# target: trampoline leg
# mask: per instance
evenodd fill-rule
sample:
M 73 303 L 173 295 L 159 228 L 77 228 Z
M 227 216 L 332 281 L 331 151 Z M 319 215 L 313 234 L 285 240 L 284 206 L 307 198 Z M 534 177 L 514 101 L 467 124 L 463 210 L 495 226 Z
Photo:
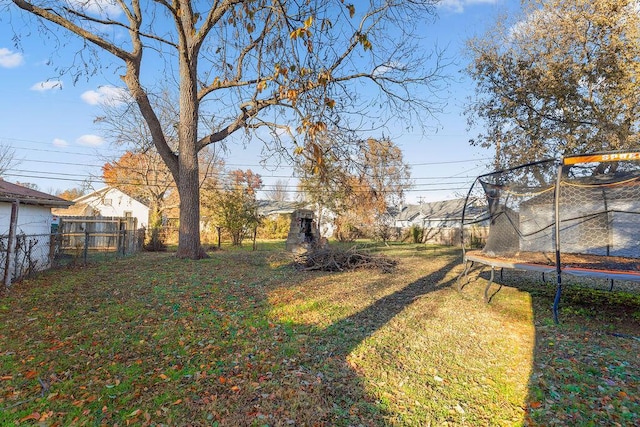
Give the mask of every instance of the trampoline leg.
M 554 321 L 557 325 L 559 322 L 558 315 L 558 311 L 561 294 L 561 284 L 558 284 L 557 287 L 556 294 L 554 299 L 553 308 Z
M 465 266 L 463 271 L 458 278 L 456 282 L 457 284 L 457 290 L 461 292 L 462 289 L 468 282 L 469 281 L 467 276 L 469 271 L 473 266 L 473 262 L 469 263 L 469 261 L 465 261 Z M 463 278 L 464 276 L 464 285 L 461 279 Z
M 614 284 L 614 280 L 612 278 L 610 281 L 610 287 L 609 291 L 613 291 Z
M 491 286 L 494 280 L 495 270 L 495 269 L 492 265 L 491 270 L 491 272 L 489 281 L 485 289 L 484 294 L 484 299 L 485 303 L 489 303 L 490 301 L 490 299 L 488 293 Z

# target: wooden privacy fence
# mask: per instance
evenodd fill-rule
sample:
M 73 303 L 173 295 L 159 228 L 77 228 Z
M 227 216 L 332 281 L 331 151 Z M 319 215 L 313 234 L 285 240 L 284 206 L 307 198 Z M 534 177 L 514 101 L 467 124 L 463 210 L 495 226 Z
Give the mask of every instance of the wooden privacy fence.
M 129 217 L 61 217 L 58 231 L 60 250 L 66 253 L 70 251 L 77 251 L 81 249 L 86 253 L 90 252 L 116 252 L 124 255 L 136 252 L 141 248 L 142 244 L 137 227 L 137 222 L 135 218 Z

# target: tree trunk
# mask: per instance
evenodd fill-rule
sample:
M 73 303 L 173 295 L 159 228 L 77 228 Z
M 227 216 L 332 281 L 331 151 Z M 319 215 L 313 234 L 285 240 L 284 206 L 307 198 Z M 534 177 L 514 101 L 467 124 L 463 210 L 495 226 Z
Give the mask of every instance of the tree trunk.
M 187 120 L 180 124 L 179 131 L 180 137 L 179 176 L 176 182 L 180 200 L 179 235 L 177 257 L 181 258 L 200 259 L 207 256 L 201 248 L 200 233 L 200 196 L 198 154 L 195 140 L 196 119 L 191 123 L 195 123 L 190 126 Z M 181 110 L 181 118 L 183 115 Z
M 184 58 L 180 61 L 180 120 L 178 126 L 179 149 L 178 162 L 178 177 L 176 181 L 180 202 L 179 229 L 179 236 L 177 257 L 182 258 L 200 259 L 207 256 L 201 248 L 200 235 L 200 194 L 197 138 L 198 118 L 198 106 L 196 92 L 196 55 L 192 51 L 190 55 L 184 55 L 192 60 L 190 61 Z M 186 49 L 183 45 L 181 48 Z
M 197 170 L 197 165 L 191 173 L 183 172 L 184 167 L 182 164 L 185 157 L 181 154 L 181 178 L 178 185 L 178 191 L 180 198 L 179 233 L 179 237 L 177 257 L 182 258 L 200 259 L 204 257 L 204 253 L 201 249 L 200 234 L 200 221 L 199 185 Z

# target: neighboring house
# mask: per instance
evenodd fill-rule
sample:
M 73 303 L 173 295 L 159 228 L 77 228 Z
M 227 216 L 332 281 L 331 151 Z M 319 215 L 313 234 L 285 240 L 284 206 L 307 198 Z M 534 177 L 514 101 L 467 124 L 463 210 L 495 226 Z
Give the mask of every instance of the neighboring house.
M 299 209 L 308 209 L 313 211 L 320 232 L 320 236 L 325 237 L 332 237 L 334 230 L 334 226 L 335 214 L 325 209 L 319 210 L 317 207 L 307 203 L 292 201 L 282 201 L 258 200 L 258 214 L 264 217 L 271 217 L 279 215 L 285 215 L 290 217 L 293 212 Z
M 407 228 L 413 226 L 417 226 L 425 228 L 430 228 L 459 227 L 462 217 L 462 210 L 464 206 L 465 199 L 448 200 L 424 203 L 416 205 L 407 205 L 402 207 L 396 215 L 396 226 L 402 228 Z
M 51 251 L 50 238 L 53 221 L 52 208 L 64 208 L 69 206 L 72 202 L 38 191 L 4 181 L 0 177 L 0 261 L 0 270 L 3 278 L 7 262 L 7 252 L 13 212 L 14 218 L 15 247 L 12 245 L 12 256 L 9 261 L 10 274 L 8 280 L 17 279 L 30 272 L 46 269 L 50 266 L 50 255 Z
M 62 210 L 55 210 L 54 213 L 60 216 L 95 216 L 110 217 L 135 218 L 138 228 L 144 227 L 148 227 L 150 208 L 134 198 L 115 188 L 111 187 L 106 187 L 91 193 L 73 200 L 74 204 L 70 209 Z
M 640 258 L 640 201 L 637 196 L 640 192 L 640 184 L 634 179 L 627 182 L 619 182 L 614 185 L 594 185 L 591 181 L 586 185 L 567 184 L 562 193 L 563 198 L 559 201 L 560 237 L 560 246 L 564 253 L 573 253 Z M 512 245 L 519 251 L 544 252 L 554 252 L 556 248 L 555 243 L 555 200 L 553 192 L 545 192 L 520 203 L 518 213 L 509 214 L 513 223 L 508 226 L 513 230 L 517 224 L 517 230 L 511 232 Z M 492 222 L 492 237 L 498 235 L 497 225 Z
M 425 230 L 424 240 L 447 244 L 456 244 L 459 239 L 459 233 L 462 222 L 462 217 L 465 204 L 465 199 L 456 199 L 424 203 L 416 205 L 407 205 L 403 206 L 396 212 L 395 219 L 395 226 L 401 229 L 406 229 L 416 226 Z M 470 203 L 464 212 L 465 216 L 465 223 L 473 222 L 474 218 L 480 220 L 486 213 L 486 209 L 482 203 Z M 479 222 L 478 227 L 486 226 L 486 224 Z

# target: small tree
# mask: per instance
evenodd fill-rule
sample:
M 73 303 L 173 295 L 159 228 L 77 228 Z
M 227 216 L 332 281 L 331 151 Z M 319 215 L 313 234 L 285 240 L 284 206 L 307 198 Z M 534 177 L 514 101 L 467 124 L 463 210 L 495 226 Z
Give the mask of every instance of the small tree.
M 348 240 L 359 236 L 363 233 L 371 237 L 375 235 L 377 228 L 382 228 L 384 222 L 388 220 L 388 212 L 391 207 L 399 204 L 403 199 L 405 190 L 411 186 L 409 167 L 404 162 L 401 150 L 389 138 L 360 140 L 356 143 L 343 143 L 342 137 L 324 141 L 321 173 L 314 173 L 316 165 L 313 158 L 300 166 L 302 175 L 300 187 L 315 204 L 326 207 L 336 213 L 335 225 L 338 236 Z M 350 153 L 339 157 L 335 156 L 336 146 L 353 147 Z
M 258 237 L 270 239 L 286 239 L 290 230 L 291 215 L 281 214 L 276 216 L 266 217 L 261 219 Z
M 228 179 L 222 183 L 222 188 L 204 187 L 203 207 L 210 213 L 213 223 L 227 230 L 231 236 L 233 246 L 241 245 L 244 238 L 259 225 L 260 221 L 257 210 L 256 192 L 262 187 L 262 181 L 259 175 L 255 174 L 250 170 L 245 171 L 237 170 L 229 173 Z
M 76 187 L 56 192 L 56 196 L 69 201 L 72 201 L 86 194 L 87 194 L 87 188 L 83 186 L 84 187 Z
M 20 162 L 16 159 L 15 155 L 15 151 L 12 147 L 8 145 L 0 144 L 0 176 L 4 175 L 7 171 L 18 165 Z
M 270 190 L 266 191 L 267 198 L 272 201 L 281 202 L 287 201 L 289 197 L 289 194 L 287 190 L 288 186 L 288 182 L 286 180 L 278 179 L 272 186 Z

